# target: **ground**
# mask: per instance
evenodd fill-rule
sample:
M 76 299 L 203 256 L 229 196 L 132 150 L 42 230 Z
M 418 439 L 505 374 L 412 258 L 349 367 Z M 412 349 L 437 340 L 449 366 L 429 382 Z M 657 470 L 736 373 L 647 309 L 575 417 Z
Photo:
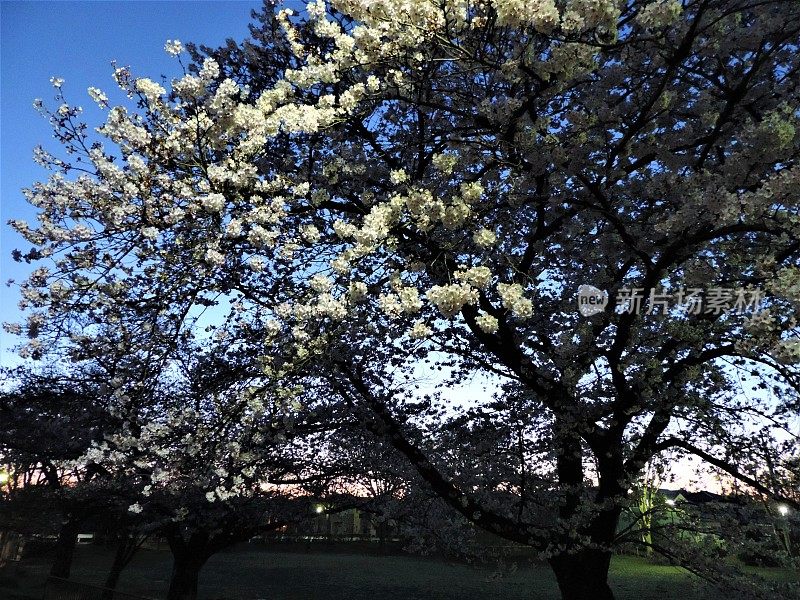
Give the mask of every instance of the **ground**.
M 201 573 L 200 600 L 378 600 L 483 600 L 488 598 L 557 600 L 559 596 L 554 578 L 546 565 L 522 561 L 516 570 L 500 572 L 492 566 L 475 567 L 433 558 L 402 556 L 380 556 L 342 552 L 269 550 L 245 545 L 213 557 Z M 616 557 L 612 563 L 611 582 L 619 600 L 662 600 L 667 597 L 684 600 L 723 600 L 724 596 L 683 571 L 674 567 L 654 565 L 635 557 Z M 123 575 L 117 590 L 162 599 L 166 591 L 170 567 L 168 551 L 150 549 L 141 551 Z M 41 599 L 48 568 L 48 560 L 38 559 L 0 571 L 0 598 L 6 600 Z M 100 547 L 84 546 L 77 549 L 72 578 L 79 581 L 100 584 L 112 559 L 109 551 Z M 787 577 L 785 573 L 764 571 L 767 577 Z

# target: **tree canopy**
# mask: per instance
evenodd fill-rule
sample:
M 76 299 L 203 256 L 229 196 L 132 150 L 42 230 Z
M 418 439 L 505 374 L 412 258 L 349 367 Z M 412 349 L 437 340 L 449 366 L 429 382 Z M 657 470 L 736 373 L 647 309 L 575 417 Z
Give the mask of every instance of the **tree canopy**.
M 39 224 L 13 223 L 34 248 L 17 257 L 43 263 L 22 288 L 32 355 L 57 345 L 79 359 L 118 357 L 164 366 L 186 345 L 205 339 L 230 361 L 246 360 L 282 388 L 287 412 L 312 381 L 327 384 L 331 401 L 369 409 L 362 426 L 387 438 L 437 494 L 474 524 L 507 539 L 532 546 L 550 560 L 565 598 L 612 598 L 606 577 L 621 510 L 648 460 L 666 452 L 690 453 L 765 496 L 798 507 L 797 490 L 789 487 L 797 439 L 790 422 L 798 414 L 798 309 L 800 305 L 799 134 L 800 5 L 795 2 L 742 0 L 390 1 L 311 2 L 300 15 L 266 2 L 248 41 L 216 49 L 190 47 L 192 60 L 183 77 L 164 85 L 120 67 L 114 75 L 129 101 L 114 107 L 106 93 L 90 87 L 90 96 L 109 113 L 96 139 L 57 86 L 59 107 L 46 112 L 67 157 L 36 155 L 54 174 L 25 193 L 39 211 Z M 607 309 L 583 317 L 574 298 L 580 284 L 607 292 Z M 422 371 L 436 373 L 438 392 L 427 397 L 413 388 Z M 489 402 L 467 383 L 480 375 L 497 391 Z M 456 389 L 463 401 L 443 408 L 440 393 Z M 542 506 L 558 507 L 553 522 L 542 522 Z M 446 420 L 454 434 L 428 435 Z M 169 41 L 166 52 L 183 55 L 181 42 Z M 116 398 L 137 382 L 119 380 Z M 516 439 L 520 446 L 512 461 L 506 451 Z

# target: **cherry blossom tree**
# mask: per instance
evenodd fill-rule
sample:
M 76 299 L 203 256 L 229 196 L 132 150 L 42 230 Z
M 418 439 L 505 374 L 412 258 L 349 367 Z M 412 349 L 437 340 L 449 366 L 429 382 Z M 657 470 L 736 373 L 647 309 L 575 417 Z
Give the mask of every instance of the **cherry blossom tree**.
M 195 63 L 168 86 L 117 68 L 115 78 L 128 99 L 115 107 L 106 92 L 90 87 L 89 94 L 109 115 L 96 140 L 58 88 L 58 109 L 46 112 L 67 152 L 66 158 L 36 153 L 54 175 L 26 192 L 39 211 L 39 224 L 12 223 L 34 247 L 17 257 L 42 264 L 21 287 L 28 322 L 8 327 L 33 337 L 22 351 L 36 356 L 55 346 L 70 348 L 76 358 L 125 355 L 152 365 L 168 360 L 179 346 L 206 334 L 260 365 L 263 375 L 279 382 L 312 372 L 329 385 L 329 399 L 371 411 L 363 426 L 386 437 L 442 499 L 472 523 L 500 537 L 533 547 L 551 563 L 564 599 L 613 598 L 607 575 L 621 510 L 631 501 L 629 491 L 651 457 L 667 453 L 690 454 L 760 493 L 798 507 L 793 497 L 763 474 L 779 476 L 795 440 L 788 422 L 798 412 L 798 148 L 798 87 L 800 11 L 795 3 L 747 0 L 386 1 L 340 0 L 310 3 L 302 14 L 267 3 L 248 43 L 194 51 Z M 458 467 L 452 447 L 434 445 L 424 418 L 410 408 L 421 401 L 413 383 L 426 368 L 439 376 L 427 410 L 435 423 L 448 396 L 487 409 L 464 413 L 461 427 L 474 436 L 459 458 L 485 443 L 494 462 L 510 455 L 500 450 L 517 436 L 516 461 L 479 472 Z M 587 284 L 606 309 L 579 313 L 574 292 Z M 305 391 L 286 385 L 284 411 Z M 556 508 L 549 522 L 525 503 Z M 468 384 L 478 378 L 491 380 L 494 394 Z M 181 57 L 182 44 L 170 40 L 165 50 Z M 118 397 L 137 382 L 118 381 Z M 493 422 L 505 433 L 493 439 Z
M 88 520 L 112 513 L 119 508 L 119 498 L 124 485 L 122 481 L 111 482 L 105 469 L 96 463 L 79 460 L 92 445 L 119 425 L 119 420 L 108 412 L 100 389 L 97 372 L 76 370 L 69 374 L 51 368 L 44 372 L 16 369 L 3 371 L 9 388 L 0 393 L 0 454 L 10 473 L 8 494 L 4 517 L 27 533 L 51 533 L 54 525 L 56 538 L 50 574 L 59 577 L 69 577 L 77 536 Z
M 231 361 L 224 347 L 201 348 L 194 345 L 181 350 L 182 360 L 171 360 L 159 380 L 143 382 L 149 401 L 121 414 L 123 425 L 89 448 L 82 458 L 103 466 L 115 476 L 131 482 L 134 489 L 127 507 L 133 534 L 155 534 L 166 538 L 173 556 L 173 569 L 167 596 L 170 600 L 192 600 L 197 597 L 198 578 L 203 565 L 215 553 L 260 534 L 309 518 L 313 499 L 308 489 L 323 490 L 346 471 L 336 460 L 318 456 L 317 448 L 349 421 L 348 415 L 336 413 L 337 405 L 327 400 L 323 403 L 306 393 L 303 398 L 262 375 L 257 361 Z

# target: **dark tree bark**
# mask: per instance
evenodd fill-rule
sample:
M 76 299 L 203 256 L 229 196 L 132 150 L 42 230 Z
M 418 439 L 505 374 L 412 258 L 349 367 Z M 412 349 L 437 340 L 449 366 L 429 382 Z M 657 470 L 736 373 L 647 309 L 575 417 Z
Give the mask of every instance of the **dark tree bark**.
M 119 541 L 116 550 L 113 562 L 106 579 L 104 586 L 107 590 L 104 594 L 104 600 L 110 600 L 112 599 L 120 577 L 124 569 L 130 562 L 138 550 L 143 540 L 133 535 L 124 535 Z
M 73 518 L 67 518 L 67 520 L 63 523 L 56 542 L 54 558 L 50 572 L 50 576 L 68 579 L 70 576 L 72 563 L 78 535 L 80 528 L 81 522 Z
M 112 565 L 107 576 L 104 586 L 106 588 L 110 591 L 115 590 L 122 572 L 128 561 L 124 558 L 125 554 L 124 547 L 124 542 L 117 547 Z
M 549 561 L 557 580 L 563 600 L 614 600 L 614 595 L 608 583 L 608 575 L 612 553 L 610 549 L 613 545 L 621 510 L 616 502 L 611 508 L 601 509 L 585 526 L 578 528 L 581 534 L 588 537 L 596 547 L 589 548 L 579 547 L 554 556 Z M 559 510 L 560 519 L 566 523 L 575 516 L 581 503 L 580 492 L 584 483 L 583 452 L 581 440 L 577 437 L 566 436 L 560 441 L 557 462 L 557 470 L 560 484 L 566 487 L 565 500 Z M 619 484 L 623 470 L 621 455 L 605 444 L 598 444 L 594 453 L 600 456 L 598 463 L 600 477 L 596 500 L 598 505 L 607 499 L 621 496 L 623 491 Z
M 614 595 L 608 583 L 608 575 L 612 554 L 611 550 L 621 510 L 615 508 L 600 512 L 586 528 L 582 528 L 581 533 L 588 536 L 597 547 L 583 548 L 557 555 L 550 559 L 549 563 L 556 577 L 563 600 L 614 600 Z
M 196 600 L 199 576 L 200 571 L 206 560 L 196 557 L 184 556 L 184 557 L 174 557 L 173 567 L 168 594 L 167 595 L 167 600 Z
M 196 600 L 197 594 L 199 575 L 201 568 L 213 553 L 209 546 L 208 536 L 200 533 L 193 533 L 189 539 L 185 540 L 179 536 L 168 536 L 168 540 L 173 556 L 173 566 L 167 600 Z
M 614 596 L 607 580 L 611 557 L 611 553 L 607 551 L 591 550 L 583 550 L 573 554 L 563 554 L 552 558 L 549 562 L 555 574 L 563 600 L 613 600 Z

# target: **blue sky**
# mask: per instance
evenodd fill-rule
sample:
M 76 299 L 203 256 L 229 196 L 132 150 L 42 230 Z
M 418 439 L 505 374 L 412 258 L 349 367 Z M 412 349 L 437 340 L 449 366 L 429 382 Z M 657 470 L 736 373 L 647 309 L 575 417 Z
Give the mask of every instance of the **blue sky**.
M 10 219 L 35 220 L 35 210 L 26 204 L 21 189 L 47 176 L 47 172 L 32 162 L 33 147 L 40 144 L 58 155 L 58 148 L 47 121 L 33 109 L 33 100 L 40 97 L 51 106 L 55 103 L 50 78 L 56 76 L 65 79 L 64 90 L 69 102 L 84 106 L 86 121 L 93 127 L 101 123 L 105 116 L 86 95 L 89 86 L 99 87 L 115 100 L 111 61 L 116 60 L 119 66 L 130 66 L 135 74 L 153 78 L 178 76 L 181 72 L 179 63 L 162 50 L 166 39 L 177 39 L 215 46 L 230 38 L 241 40 L 247 36 L 251 10 L 261 6 L 260 0 L 172 1 L 117 0 L 72 2 L 50 1 L 0 1 L 0 222 L 0 321 L 15 321 L 18 317 L 16 288 L 4 285 L 10 279 L 23 280 L 30 269 L 28 265 L 14 263 L 10 256 L 13 248 L 25 248 L 25 242 L 5 224 Z M 12 361 L 9 350 L 17 341 L 0 331 L 0 362 Z

